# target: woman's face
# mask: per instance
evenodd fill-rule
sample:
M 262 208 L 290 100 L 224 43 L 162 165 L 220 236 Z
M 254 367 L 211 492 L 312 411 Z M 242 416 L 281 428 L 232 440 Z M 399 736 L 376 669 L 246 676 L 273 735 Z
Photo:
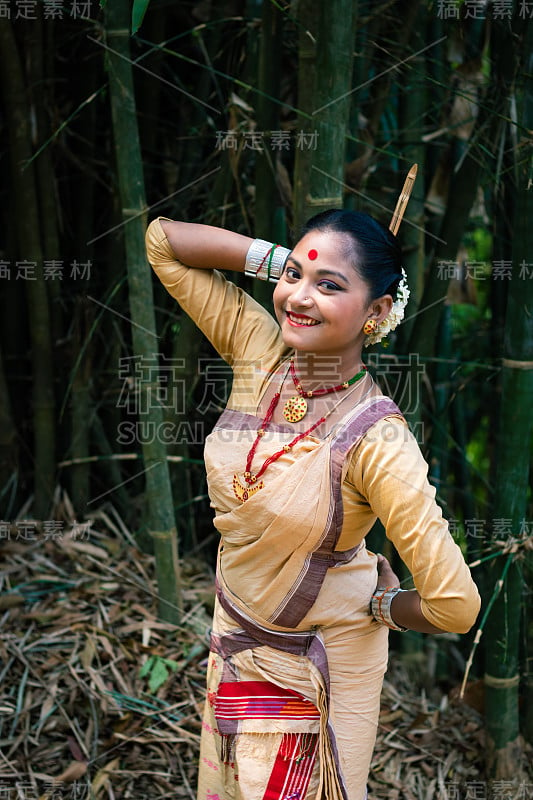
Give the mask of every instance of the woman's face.
M 285 344 L 295 350 L 355 360 L 359 358 L 365 336 L 362 330 L 365 321 L 371 317 L 380 322 L 389 312 L 392 306 L 392 298 L 388 295 L 370 302 L 369 286 L 355 270 L 349 258 L 349 240 L 342 234 L 329 231 L 311 231 L 300 240 L 287 260 L 284 271 L 273 293 L 274 306 Z

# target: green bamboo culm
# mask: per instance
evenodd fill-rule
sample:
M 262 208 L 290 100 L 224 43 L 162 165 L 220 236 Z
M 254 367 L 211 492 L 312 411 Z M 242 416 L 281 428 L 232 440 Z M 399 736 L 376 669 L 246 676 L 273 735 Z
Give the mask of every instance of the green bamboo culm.
M 257 128 L 266 134 L 264 151 L 256 154 L 256 181 L 255 204 L 254 235 L 267 240 L 275 239 L 274 222 L 276 211 L 281 204 L 276 179 L 276 151 L 272 149 L 269 134 L 274 130 L 279 130 L 279 104 L 273 102 L 269 97 L 279 97 L 281 78 L 281 56 L 272 60 L 272 54 L 282 41 L 282 15 L 280 9 L 271 3 L 263 3 L 258 68 L 258 87 L 261 93 L 257 98 L 256 105 Z M 252 296 L 272 312 L 272 284 L 254 280 Z M 280 241 L 284 246 L 288 242 Z
M 294 238 L 296 239 L 306 219 L 306 201 L 309 191 L 310 170 L 313 153 L 312 148 L 305 146 L 306 141 L 311 143 L 314 132 L 314 121 L 311 115 L 315 105 L 316 47 L 316 34 L 318 27 L 319 4 L 312 0 L 299 0 L 298 7 L 298 106 L 302 113 L 298 114 L 296 126 L 297 134 L 300 138 L 296 145 L 293 184 L 293 224 Z
M 106 32 L 107 64 L 113 133 L 120 199 L 122 211 L 134 356 L 147 365 L 153 363 L 158 354 L 151 274 L 146 260 L 144 240 L 146 225 L 146 204 L 129 43 L 130 6 L 127 0 L 114 0 L 106 4 Z M 142 445 L 146 479 L 147 522 L 154 546 L 159 602 L 159 615 L 163 620 L 178 624 L 181 617 L 181 594 L 177 534 L 165 444 L 154 437 L 154 441 Z M 163 420 L 163 409 L 151 400 L 156 394 L 147 380 L 140 383 L 140 408 L 146 409 L 146 419 L 159 431 Z
M 304 203 L 304 220 L 329 208 L 342 206 L 347 127 L 351 100 L 351 85 L 354 30 L 353 23 L 354 3 L 350 0 L 332 0 L 330 4 L 320 3 L 316 39 L 316 66 L 314 95 L 311 100 L 312 109 L 311 135 L 315 135 L 316 147 L 308 142 L 306 146 L 311 146 L 311 158 L 308 193 Z
M 533 191 L 526 189 L 532 156 L 523 155 L 527 130 L 533 126 L 533 28 L 524 33 L 525 45 L 518 108 L 518 122 L 524 141 L 518 140 L 515 155 L 517 181 L 513 236 L 512 269 L 506 309 L 502 374 L 502 389 L 493 510 L 493 519 L 511 519 L 513 536 L 520 537 L 523 521 L 527 515 L 527 502 L 531 454 L 528 446 L 533 432 L 533 417 L 531 413 L 533 402 L 533 280 L 523 280 L 520 265 L 530 261 L 533 245 Z M 492 644 L 487 648 L 485 670 L 485 696 L 488 749 L 488 774 L 495 780 L 518 780 L 526 778 L 520 771 L 523 754 L 519 726 L 520 648 L 520 630 L 522 622 L 528 625 L 521 611 L 525 609 L 523 575 L 519 558 L 515 558 L 507 574 L 505 588 L 497 598 L 488 621 L 487 639 Z
M 424 283 L 425 239 L 424 224 L 425 218 L 423 181 L 426 173 L 426 150 L 418 133 L 418 126 L 421 126 L 428 103 L 428 92 L 426 78 L 427 69 L 426 54 L 421 54 L 411 60 L 407 84 L 401 87 L 399 99 L 399 112 L 402 152 L 405 160 L 401 164 L 401 178 L 396 191 L 401 191 L 404 170 L 414 163 L 418 164 L 418 181 L 415 185 L 409 201 L 408 210 L 400 234 L 404 255 L 403 265 L 406 272 L 411 295 L 411 306 L 400 328 L 402 342 L 407 342 L 414 320 L 410 312 L 415 304 L 419 304 Z M 428 9 L 422 6 L 418 8 L 411 38 L 410 46 L 413 52 L 421 50 L 426 42 L 427 28 Z
M 445 306 L 439 323 L 438 334 L 438 352 L 442 358 L 435 364 L 434 379 L 434 414 L 432 434 L 430 440 L 429 473 L 431 482 L 436 486 L 440 503 L 445 503 L 448 498 L 448 448 L 449 426 L 448 410 L 450 401 L 451 385 L 452 356 L 451 347 L 452 343 L 451 330 L 451 306 Z
M 429 357 L 435 354 L 435 345 L 441 313 L 448 289 L 449 280 L 442 280 L 438 267 L 439 262 L 456 259 L 476 197 L 483 169 L 483 143 L 493 141 L 497 125 L 497 121 L 505 102 L 499 89 L 498 76 L 493 73 L 484 93 L 475 124 L 466 148 L 461 144 L 460 153 L 455 153 L 456 162 L 451 170 L 449 191 L 444 215 L 426 265 L 427 275 L 419 305 L 425 311 L 416 316 L 411 327 L 407 351 L 419 353 L 423 357 Z M 483 46 L 483 37 L 480 28 L 473 30 L 469 46 L 480 53 Z

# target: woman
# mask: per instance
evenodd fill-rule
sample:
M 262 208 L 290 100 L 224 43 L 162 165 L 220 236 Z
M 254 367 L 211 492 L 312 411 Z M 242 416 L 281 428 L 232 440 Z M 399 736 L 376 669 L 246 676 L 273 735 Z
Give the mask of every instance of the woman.
M 205 457 L 210 496 L 221 541 L 217 569 L 217 595 L 208 671 L 208 688 L 200 757 L 199 800 L 305 800 L 363 800 L 377 726 L 380 690 L 386 666 L 388 629 L 464 633 L 475 623 L 480 599 L 460 551 L 451 538 L 427 478 L 427 466 L 397 407 L 382 394 L 361 362 L 363 344 L 380 339 L 401 318 L 408 293 L 397 238 L 366 214 L 331 210 L 311 219 L 293 251 L 217 228 L 160 219 L 151 223 L 147 235 L 148 257 L 160 280 L 233 368 L 233 387 L 226 409 L 206 442 Z M 403 591 L 387 560 L 365 549 L 364 538 L 378 516 L 413 577 L 416 590 Z M 219 269 L 240 271 L 277 281 L 273 296 L 276 320 L 249 296 L 223 277 Z

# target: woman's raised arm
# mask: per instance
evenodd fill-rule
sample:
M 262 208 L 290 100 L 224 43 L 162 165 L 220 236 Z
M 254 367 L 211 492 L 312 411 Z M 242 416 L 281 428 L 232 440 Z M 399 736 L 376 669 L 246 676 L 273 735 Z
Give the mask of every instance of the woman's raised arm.
M 213 226 L 186 222 L 165 220 L 161 219 L 160 223 L 167 237 L 176 258 L 185 265 L 195 268 L 214 268 L 243 272 L 247 253 L 253 241 L 251 237 Z
M 202 331 L 224 359 L 232 364 L 243 357 L 245 347 L 249 361 L 255 354 L 258 359 L 272 348 L 277 349 L 280 330 L 275 319 L 249 295 L 222 274 L 219 268 L 243 271 L 252 239 L 223 229 L 191 223 L 178 222 L 157 218 L 149 224 L 146 235 L 147 258 L 164 287 Z

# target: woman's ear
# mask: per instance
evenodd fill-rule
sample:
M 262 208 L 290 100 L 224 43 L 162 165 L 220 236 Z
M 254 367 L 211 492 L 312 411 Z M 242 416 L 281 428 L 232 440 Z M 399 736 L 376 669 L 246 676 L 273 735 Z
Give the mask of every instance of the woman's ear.
M 378 324 L 384 320 L 387 317 L 391 310 L 394 302 L 391 295 L 387 294 L 371 302 L 371 306 L 372 318 L 374 318 Z

